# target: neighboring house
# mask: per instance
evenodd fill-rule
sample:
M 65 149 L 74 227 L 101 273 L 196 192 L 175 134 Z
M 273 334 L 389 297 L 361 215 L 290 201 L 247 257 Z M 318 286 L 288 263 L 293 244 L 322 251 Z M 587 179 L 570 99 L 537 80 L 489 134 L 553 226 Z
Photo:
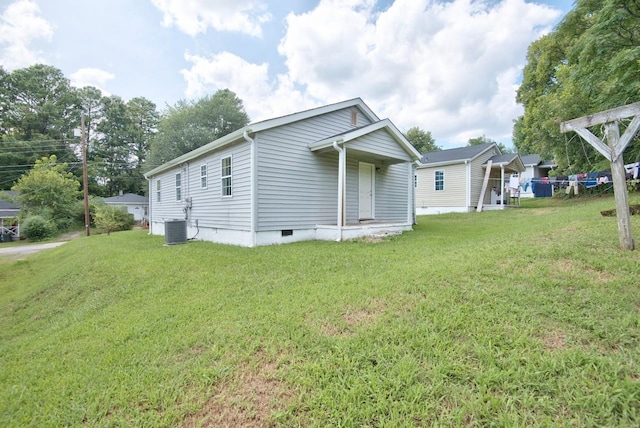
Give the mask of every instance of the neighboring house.
M 104 202 L 109 205 L 125 208 L 129 214 L 133 214 L 135 221 L 143 223 L 148 220 L 149 198 L 147 197 L 129 193 L 127 193 L 112 197 L 104 198 Z
M 15 204 L 6 200 L 0 199 L 0 235 L 4 236 L 11 235 L 13 239 L 19 239 L 19 225 L 17 218 L 19 214 L 20 208 Z M 12 191 L 4 191 L 10 197 L 14 197 L 15 193 Z
M 521 197 L 526 198 L 531 198 L 535 196 L 531 182 L 534 179 L 541 178 L 545 178 L 549 176 L 549 171 L 557 167 L 554 161 L 545 161 L 543 162 L 539 154 L 533 154 L 531 155 L 522 155 L 521 158 L 526 169 L 521 175 L 521 180 L 522 186 Z
M 512 174 L 514 178 L 525 169 L 518 154 L 502 154 L 496 143 L 482 144 L 432 152 L 423 154 L 415 175 L 415 201 L 417 215 L 457 212 L 469 212 L 477 209 L 482 196 L 482 209 L 501 209 L 512 202 L 512 197 L 517 197 L 517 192 L 506 193 Z M 491 160 L 490 174 L 485 185 L 486 170 Z
M 411 229 L 415 219 L 413 204 L 413 186 L 414 164 L 421 156 L 389 119 L 380 120 L 360 98 L 350 100 L 251 124 L 150 171 L 145 176 L 149 181 L 150 207 L 150 230 L 152 234 L 165 235 L 165 224 L 185 220 L 188 237 L 250 247 L 305 240 L 341 240 L 374 234 L 394 233 Z

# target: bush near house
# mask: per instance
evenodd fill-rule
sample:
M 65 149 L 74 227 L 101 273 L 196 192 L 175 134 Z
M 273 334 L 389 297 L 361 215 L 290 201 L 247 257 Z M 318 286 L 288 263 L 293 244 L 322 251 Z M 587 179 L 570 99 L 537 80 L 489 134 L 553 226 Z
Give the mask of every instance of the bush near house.
M 34 241 L 41 241 L 53 237 L 56 232 L 56 227 L 51 221 L 40 215 L 33 215 L 26 218 L 23 222 L 20 230 L 22 235 L 28 239 Z
M 104 204 L 95 206 L 94 222 L 100 231 L 110 234 L 111 232 L 129 230 L 133 228 L 135 222 L 133 214 L 128 213 L 124 207 L 116 207 Z

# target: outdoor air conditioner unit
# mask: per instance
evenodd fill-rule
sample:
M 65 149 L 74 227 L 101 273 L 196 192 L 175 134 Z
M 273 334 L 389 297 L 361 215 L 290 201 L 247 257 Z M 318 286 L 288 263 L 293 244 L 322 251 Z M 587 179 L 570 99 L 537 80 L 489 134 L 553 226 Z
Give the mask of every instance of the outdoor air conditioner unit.
M 167 245 L 180 244 L 187 242 L 187 225 L 185 220 L 174 219 L 165 221 L 165 241 Z

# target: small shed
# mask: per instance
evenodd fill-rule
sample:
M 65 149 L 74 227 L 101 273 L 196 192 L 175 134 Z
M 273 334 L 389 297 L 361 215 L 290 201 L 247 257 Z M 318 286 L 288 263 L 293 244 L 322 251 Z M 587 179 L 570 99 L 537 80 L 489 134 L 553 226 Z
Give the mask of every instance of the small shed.
M 135 222 L 145 223 L 148 219 L 149 201 L 148 197 L 130 193 L 125 193 L 117 196 L 105 198 L 104 202 L 109 205 L 123 207 L 128 211 L 126 212 L 133 214 Z

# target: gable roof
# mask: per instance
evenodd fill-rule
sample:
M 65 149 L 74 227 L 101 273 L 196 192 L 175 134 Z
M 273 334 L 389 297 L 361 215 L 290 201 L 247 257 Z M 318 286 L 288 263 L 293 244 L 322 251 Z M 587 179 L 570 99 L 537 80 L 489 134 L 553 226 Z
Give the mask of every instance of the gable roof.
M 129 193 L 112 197 L 104 198 L 104 202 L 108 204 L 148 204 L 149 202 L 148 197 L 142 196 L 135 194 Z
M 310 144 L 308 146 L 311 151 L 315 151 L 331 147 L 334 141 L 341 143 L 346 143 L 380 129 L 385 129 L 389 135 L 393 138 L 410 157 L 415 161 L 420 159 L 420 154 L 399 130 L 395 126 L 389 119 L 384 119 L 361 127 L 349 130 L 343 133 L 332 136 Z
M 540 164 L 541 160 L 541 158 L 539 154 L 533 154 L 529 155 L 525 155 L 521 156 L 522 163 L 526 166 L 536 166 Z
M 525 171 L 525 167 L 522 161 L 520 156 L 516 153 L 507 153 L 493 156 L 483 163 L 483 166 L 487 166 L 489 160 L 493 161 L 492 162 L 492 167 L 503 166 L 507 170 L 519 172 Z
M 151 170 L 144 174 L 146 179 L 161 172 L 203 155 L 217 149 L 233 143 L 245 140 L 245 135 L 247 135 L 281 126 L 309 118 L 351 107 L 356 107 L 372 122 L 381 121 L 370 108 L 365 104 L 361 98 L 352 99 L 307 110 L 271 119 L 260 121 L 246 126 L 231 133 L 170 161 Z
M 474 159 L 478 156 L 495 147 L 499 149 L 496 143 L 488 143 L 438 151 L 424 153 L 420 161 L 423 166 L 431 166 L 443 164 L 457 163 Z

